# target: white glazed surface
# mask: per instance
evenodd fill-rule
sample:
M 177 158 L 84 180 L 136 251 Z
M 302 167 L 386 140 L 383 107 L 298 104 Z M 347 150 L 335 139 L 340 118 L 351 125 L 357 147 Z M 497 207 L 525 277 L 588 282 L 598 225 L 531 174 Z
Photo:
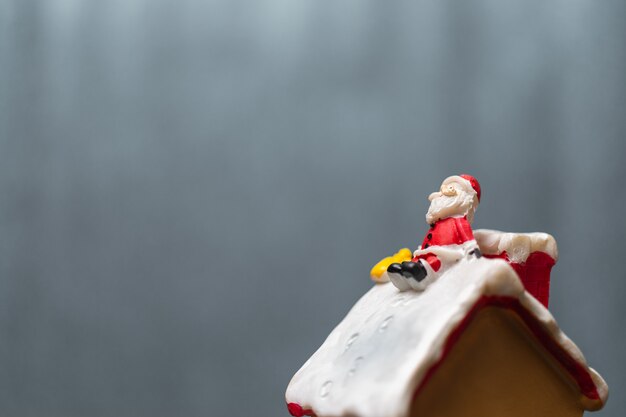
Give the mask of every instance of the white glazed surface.
M 550 312 L 525 291 L 515 272 L 503 260 L 475 259 L 464 259 L 448 270 L 423 292 L 400 292 L 390 283 L 376 285 L 357 302 L 344 319 L 330 334 L 323 344 L 293 377 L 287 389 L 286 401 L 300 404 L 305 409 L 313 409 L 318 416 L 402 417 L 408 414 L 413 394 L 427 371 L 441 356 L 446 338 L 483 294 L 517 297 L 521 303 L 571 356 L 586 367 L 585 359 L 579 349 L 560 330 Z M 600 376 L 590 369 L 591 374 L 604 403 L 607 395 L 606 385 Z
M 488 255 L 498 255 L 506 251 L 510 260 L 516 263 L 524 263 L 531 253 L 539 251 L 547 254 L 555 260 L 558 260 L 558 251 L 555 239 L 550 235 L 546 233 L 512 233 L 486 229 L 478 229 L 473 232 L 482 253 Z

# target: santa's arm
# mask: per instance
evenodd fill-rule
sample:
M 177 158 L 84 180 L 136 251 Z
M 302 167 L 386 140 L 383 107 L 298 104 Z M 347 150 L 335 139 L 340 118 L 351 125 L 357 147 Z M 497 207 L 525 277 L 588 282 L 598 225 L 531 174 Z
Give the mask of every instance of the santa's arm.
M 464 217 L 460 218 L 455 218 L 455 230 L 457 238 L 457 241 L 462 242 L 467 242 L 475 240 L 471 226 L 468 220 Z
M 479 257 L 481 256 L 478 244 L 476 241 L 470 224 L 466 217 L 456 218 L 455 221 L 456 234 L 460 242 L 462 242 L 463 251 L 465 256 L 475 256 Z

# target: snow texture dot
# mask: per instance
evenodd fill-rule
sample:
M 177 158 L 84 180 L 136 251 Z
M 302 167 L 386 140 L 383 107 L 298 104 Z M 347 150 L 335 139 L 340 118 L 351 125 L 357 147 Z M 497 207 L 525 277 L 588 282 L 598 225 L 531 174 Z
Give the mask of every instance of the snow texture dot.
M 389 316 L 384 319 L 378 329 L 380 332 L 384 332 L 386 330 L 390 323 L 393 319 L 393 315 L 391 316 Z
M 328 396 L 332 387 L 333 383 L 331 380 L 327 380 L 322 386 L 320 390 L 320 397 L 324 398 Z
M 351 337 L 347 340 L 346 345 L 344 351 L 344 353 L 347 352 L 358 337 L 359 335 L 359 333 L 355 333 L 350 336 Z

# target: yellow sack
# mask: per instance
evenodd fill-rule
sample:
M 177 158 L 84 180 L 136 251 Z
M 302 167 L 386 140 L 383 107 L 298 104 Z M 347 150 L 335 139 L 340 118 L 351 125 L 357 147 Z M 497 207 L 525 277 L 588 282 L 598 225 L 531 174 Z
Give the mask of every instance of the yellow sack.
M 400 263 L 406 261 L 412 260 L 412 252 L 407 248 L 402 248 L 392 256 L 386 257 L 381 260 L 371 269 L 370 273 L 372 280 L 381 283 L 389 281 L 385 273 L 388 267 L 393 263 Z

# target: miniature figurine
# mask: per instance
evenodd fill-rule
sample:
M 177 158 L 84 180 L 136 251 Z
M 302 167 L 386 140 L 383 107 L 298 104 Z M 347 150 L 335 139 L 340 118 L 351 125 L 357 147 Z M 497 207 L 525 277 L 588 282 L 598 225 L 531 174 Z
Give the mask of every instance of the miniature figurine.
M 441 185 L 440 191 L 430 194 L 429 199 L 431 203 L 426 216 L 426 220 L 430 228 L 420 248 L 415 251 L 411 260 L 400 263 L 392 263 L 387 270 L 390 280 L 401 292 L 409 289 L 422 290 L 431 283 L 449 267 L 457 262 L 464 256 L 473 256 L 480 257 L 480 251 L 470 226 L 481 196 L 481 190 L 478 181 L 470 175 L 464 174 L 459 176 L 451 176 L 445 179 Z
M 382 260 L 372 268 L 371 277 L 377 284 L 360 299 L 322 345 L 292 378 L 286 393 L 288 411 L 294 416 L 416 417 L 425 416 L 526 417 L 530 416 L 581 417 L 584 411 L 601 409 L 608 399 L 608 387 L 600 375 L 588 366 L 580 349 L 560 330 L 548 308 L 550 272 L 559 255 L 554 237 L 544 233 L 508 233 L 491 230 L 472 230 L 470 224 L 481 196 L 479 181 L 468 175 L 447 177 L 439 192 L 431 194 L 427 220 L 431 227 L 421 247 L 413 253 L 405 248 Z

